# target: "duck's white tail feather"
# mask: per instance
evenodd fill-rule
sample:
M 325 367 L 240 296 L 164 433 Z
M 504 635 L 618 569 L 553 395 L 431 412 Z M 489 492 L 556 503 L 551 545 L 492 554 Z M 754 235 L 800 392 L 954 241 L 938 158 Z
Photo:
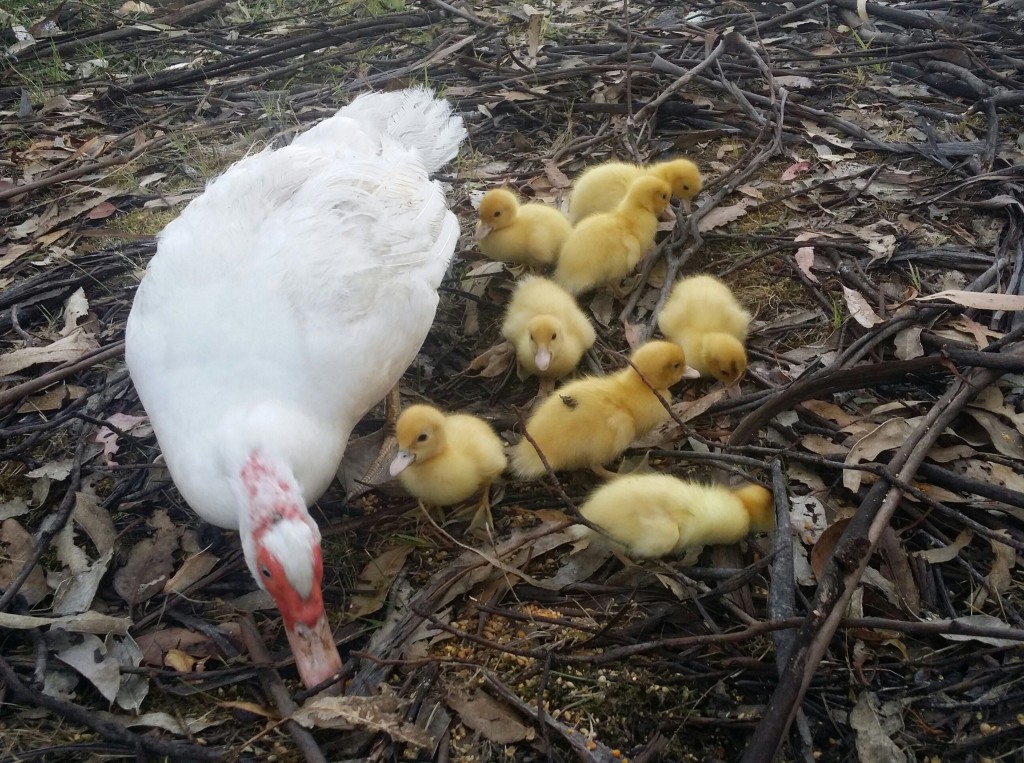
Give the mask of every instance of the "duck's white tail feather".
M 453 116 L 451 105 L 426 88 L 420 87 L 393 92 L 372 92 L 361 95 L 335 115 L 306 132 L 294 141 L 308 146 L 315 142 L 345 141 L 351 134 L 351 120 L 357 123 L 366 135 L 389 138 L 407 149 L 415 151 L 428 173 L 435 172 L 454 157 L 467 134 L 461 117 Z

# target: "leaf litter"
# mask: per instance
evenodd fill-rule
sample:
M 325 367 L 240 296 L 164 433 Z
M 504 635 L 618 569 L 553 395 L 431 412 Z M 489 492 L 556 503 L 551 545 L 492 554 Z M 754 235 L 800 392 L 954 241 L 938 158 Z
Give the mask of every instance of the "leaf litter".
M 590 371 L 617 367 L 611 354 L 653 334 L 656 308 L 679 273 L 719 273 L 754 314 L 748 375 L 733 393 L 703 381 L 672 400 L 673 419 L 637 446 L 650 469 L 710 480 L 763 479 L 778 459 L 790 501 L 794 567 L 788 573 L 764 566 L 784 535 L 754 537 L 723 566 L 716 554 L 632 565 L 593 544 L 582 550 L 568 523 L 595 483 L 587 474 L 560 475 L 560 485 L 508 483 L 489 539 L 467 537 L 458 523 L 424 526 L 397 490 L 365 490 L 348 505 L 333 490 L 321 501 L 328 609 L 352 671 L 347 691 L 370 690 L 380 697 L 312 698 L 301 715 L 322 747 L 361 757 L 372 743 L 394 760 L 409 746 L 455 758 L 738 759 L 754 732 L 779 735 L 770 713 L 785 689 L 756 625 L 777 618 L 769 593 L 798 589 L 804 603 L 849 560 L 842 532 L 876 509 L 873 490 L 952 385 L 993 374 L 934 436 L 914 473 L 891 467 L 903 491 L 852 591 L 839 632 L 824 641 L 786 757 L 995 757 L 1015 751 L 1019 722 L 1009 704 L 976 704 L 1011 685 L 1023 624 L 1016 557 L 1024 547 L 1020 327 L 1021 142 L 1019 9 L 998 2 L 982 10 L 951 2 L 924 14 L 887 6 L 802 7 L 781 27 L 752 7 L 678 10 L 593 2 L 564 7 L 374 3 L 274 12 L 232 2 L 199 2 L 174 10 L 128 2 L 115 38 L 100 17 L 58 6 L 1 18 L 22 82 L 0 111 L 13 143 L 0 172 L 0 382 L 4 385 L 0 590 L 13 585 L 26 560 L 36 560 L 0 619 L 12 634 L 47 636 L 44 690 L 68 703 L 66 717 L 41 716 L 56 735 L 117 704 L 111 723 L 151 729 L 138 744 L 174 744 L 154 754 L 187 758 L 245 754 L 294 758 L 286 726 L 262 726 L 281 715 L 252 700 L 255 685 L 230 607 L 259 599 L 257 622 L 276 659 L 288 654 L 276 614 L 254 590 L 232 535 L 207 538 L 167 480 L 150 427 L 115 355 L 90 363 L 96 352 L 117 351 L 132 294 L 160 230 L 211 177 L 259 142 L 313 123 L 358 91 L 426 78 L 452 98 L 471 126 L 473 147 L 450 168 L 450 199 L 468 235 L 480 193 L 501 183 L 547 203 L 563 203 L 582 168 L 609 158 L 650 161 L 689 152 L 706 173 L 696 221 L 668 229 L 625 302 L 602 292 L 586 302 L 601 328 Z M 517 382 L 497 331 L 512 277 L 504 266 L 481 260 L 466 234 L 430 336 L 402 392 L 487 415 L 512 437 L 535 388 Z M 32 642 L 11 635 L 3 653 L 17 675 L 28 678 Z M 32 752 L 35 731 L 6 727 L 13 750 Z M 359 63 L 346 45 L 387 52 Z M 717 65 L 692 73 L 725 40 Z M 102 740 L 135 755 L 123 735 Z

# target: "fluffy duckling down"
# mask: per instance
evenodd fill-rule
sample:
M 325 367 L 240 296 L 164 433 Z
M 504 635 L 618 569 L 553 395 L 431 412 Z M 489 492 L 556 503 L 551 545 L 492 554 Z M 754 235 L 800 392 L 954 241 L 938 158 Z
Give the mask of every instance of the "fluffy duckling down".
M 654 558 L 709 544 L 731 544 L 741 541 L 750 531 L 768 531 L 774 526 L 773 496 L 770 491 L 756 484 L 736 489 L 687 481 L 663 474 L 645 474 L 621 477 L 597 489 L 580 509 L 580 513 L 633 556 Z
M 670 342 L 654 341 L 640 346 L 631 357 L 633 365 L 607 376 L 589 378 L 568 383 L 542 402 L 528 420 L 525 428 L 553 470 L 588 468 L 603 476 L 616 476 L 602 466 L 620 456 L 638 436 L 643 436 L 670 416 L 654 391 L 668 402 L 670 398 L 669 388 L 684 378 L 691 378 L 696 375 L 686 364 L 682 348 Z M 512 450 L 512 469 L 523 478 L 537 478 L 547 472 L 532 442 L 525 437 Z
M 459 503 L 482 491 L 478 515 L 489 517 L 489 486 L 508 466 L 503 443 L 487 422 L 480 418 L 465 414 L 445 414 L 433 406 L 420 404 L 405 408 L 397 422 L 396 429 L 399 451 L 390 468 L 391 475 L 396 476 L 407 491 L 427 505 L 447 506 Z
M 505 189 L 493 189 L 483 196 L 479 209 L 479 219 L 475 236 L 481 251 L 488 259 L 519 264 L 524 264 L 534 268 L 543 268 L 554 264 L 565 241 L 573 229 L 567 218 L 557 209 L 539 202 L 533 202 L 521 205 L 513 193 Z
M 666 182 L 654 177 L 643 176 L 632 183 L 626 195 L 612 212 L 593 214 L 575 227 L 563 246 L 553 278 L 570 293 L 580 294 L 606 284 L 616 288 L 617 282 L 631 273 L 654 244 L 659 216 L 669 204 L 670 188 Z
M 742 308 L 727 285 L 711 275 L 697 275 L 682 279 L 676 284 L 658 317 L 658 325 L 665 337 L 681 346 L 690 365 L 703 375 L 711 376 L 729 385 L 737 380 L 747 369 L 747 358 L 744 346 L 750 319 L 749 313 Z
M 601 164 L 584 172 L 574 183 L 569 205 L 569 218 L 573 226 L 593 214 L 612 211 L 627 193 L 632 182 L 646 175 L 653 175 L 670 184 L 672 196 L 688 203 L 698 195 L 703 186 L 702 176 L 697 166 L 690 160 L 682 158 L 644 166 L 614 161 Z
M 571 295 L 551 280 L 536 276 L 529 276 L 519 281 L 508 305 L 502 329 L 502 336 L 514 345 L 521 369 L 528 375 L 538 376 L 542 381 L 558 379 L 570 373 L 575 369 L 583 355 L 595 342 L 596 334 L 593 326 Z

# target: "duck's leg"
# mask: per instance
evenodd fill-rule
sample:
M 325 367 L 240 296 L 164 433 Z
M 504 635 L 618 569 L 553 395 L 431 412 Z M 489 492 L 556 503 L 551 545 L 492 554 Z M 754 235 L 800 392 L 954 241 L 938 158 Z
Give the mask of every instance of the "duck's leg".
M 556 383 L 555 379 L 546 377 L 539 380 L 538 391 L 536 396 L 537 400 L 542 400 L 549 396 L 554 391 Z
M 620 281 L 610 281 L 608 286 L 615 298 L 621 301 L 625 301 L 628 297 L 632 289 L 628 287 L 623 288 Z
M 349 501 L 368 492 L 374 487 L 391 479 L 388 469 L 397 452 L 396 423 L 401 410 L 401 402 L 397 383 L 385 398 L 385 419 L 384 426 L 376 432 L 349 443 L 338 475 L 345 487 Z M 361 468 L 372 447 L 377 447 L 377 453 L 365 468 Z M 367 454 L 362 458 L 357 457 L 357 452 Z
M 490 530 L 493 526 L 493 518 L 491 513 L 489 493 L 491 482 L 487 482 L 483 487 L 480 501 L 472 518 L 469 525 L 468 530 L 471 531 L 483 528 Z
M 607 479 L 614 479 L 621 475 L 610 470 L 603 465 L 596 465 L 591 467 L 593 472 L 600 477 Z

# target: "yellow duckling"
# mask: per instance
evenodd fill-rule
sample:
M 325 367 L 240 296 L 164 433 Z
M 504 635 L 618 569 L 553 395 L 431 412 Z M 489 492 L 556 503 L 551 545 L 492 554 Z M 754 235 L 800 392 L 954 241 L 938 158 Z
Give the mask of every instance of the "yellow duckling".
M 398 418 L 396 429 L 399 451 L 390 467 L 391 476 L 396 476 L 407 491 L 427 505 L 446 506 L 460 503 L 482 490 L 482 495 L 472 525 L 477 526 L 490 520 L 489 487 L 508 465 L 504 445 L 487 422 L 475 416 L 464 414 L 446 415 L 434 406 L 420 404 L 407 407 Z
M 664 474 L 646 474 L 621 477 L 598 488 L 580 509 L 580 513 L 633 556 L 654 558 L 705 545 L 738 543 L 752 531 L 766 531 L 774 527 L 774 506 L 772 493 L 759 485 L 750 485 L 737 489 L 686 481 Z
M 738 380 L 747 368 L 747 358 L 744 346 L 750 319 L 749 313 L 742 308 L 727 285 L 712 275 L 695 275 L 680 280 L 674 287 L 657 320 L 662 333 L 670 340 L 682 346 L 689 363 L 703 375 L 710 375 L 728 385 Z
M 551 280 L 536 276 L 529 276 L 520 280 L 508 305 L 502 329 L 502 336 L 514 345 L 521 369 L 528 375 L 534 375 L 541 379 L 541 395 L 548 394 L 553 388 L 554 380 L 565 376 L 574 370 L 585 352 L 594 344 L 596 337 L 594 328 L 573 297 Z
M 581 294 L 607 283 L 619 297 L 618 281 L 630 274 L 654 244 L 659 216 L 669 204 L 670 186 L 656 177 L 644 176 L 634 182 L 614 211 L 592 215 L 575 227 L 563 246 L 553 278 L 570 293 Z
M 479 209 L 479 218 L 475 238 L 482 253 L 491 260 L 527 265 L 534 268 L 543 268 L 554 264 L 565 241 L 573 229 L 567 218 L 557 209 L 539 202 L 521 205 L 513 193 L 505 189 L 493 189 L 483 196 Z
M 672 196 L 682 200 L 687 205 L 698 195 L 704 185 L 698 166 L 688 159 L 676 159 L 643 167 L 638 165 L 614 161 L 601 164 L 584 172 L 574 183 L 569 209 L 569 219 L 574 226 L 588 216 L 598 213 L 612 211 L 626 194 L 632 182 L 646 175 L 653 175 L 670 184 Z
M 684 378 L 692 378 L 697 374 L 686 365 L 684 353 L 679 346 L 669 342 L 653 341 L 640 346 L 631 357 L 633 365 L 607 376 L 588 378 L 566 384 L 540 404 L 526 424 L 526 431 L 540 449 L 553 470 L 590 468 L 601 476 L 617 476 L 602 466 L 618 457 L 636 438 L 645 434 L 668 418 L 669 414 L 655 392 L 669 403 L 669 388 Z M 524 437 L 512 450 L 512 468 L 523 478 L 536 478 L 547 472 L 533 444 Z

